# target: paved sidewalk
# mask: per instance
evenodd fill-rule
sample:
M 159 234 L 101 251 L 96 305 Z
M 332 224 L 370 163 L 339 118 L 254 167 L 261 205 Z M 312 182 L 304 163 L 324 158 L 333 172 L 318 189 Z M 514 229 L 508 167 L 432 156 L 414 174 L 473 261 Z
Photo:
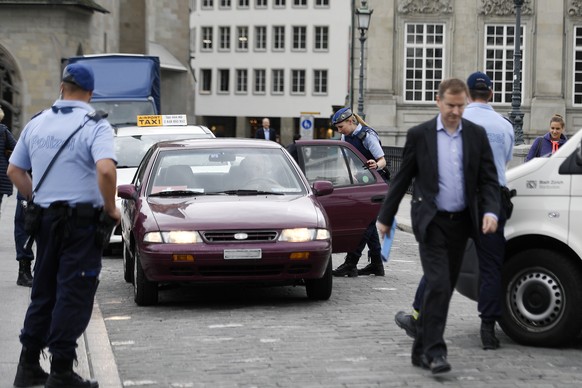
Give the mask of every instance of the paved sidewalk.
M 16 372 L 21 346 L 18 338 L 30 297 L 30 288 L 17 286 L 16 281 L 18 269 L 18 264 L 15 258 L 15 253 L 13 233 L 13 219 L 16 202 L 15 195 L 3 198 L 0 219 L 0 257 L 2 257 L 2 264 L 0 268 L 0 295 L 2 295 L 2 301 L 0 305 L 0 342 L 2 346 L 2 352 L 0 352 L 0 388 L 12 387 L 13 380 Z M 86 378 L 96 378 L 102 388 L 115 388 L 122 387 L 117 369 L 99 306 L 95 303 L 91 322 L 84 335 L 79 339 L 77 351 L 78 363 L 75 369 L 82 376 Z M 42 364 L 46 371 L 49 371 L 49 353 L 47 352 L 47 359 L 41 359 Z

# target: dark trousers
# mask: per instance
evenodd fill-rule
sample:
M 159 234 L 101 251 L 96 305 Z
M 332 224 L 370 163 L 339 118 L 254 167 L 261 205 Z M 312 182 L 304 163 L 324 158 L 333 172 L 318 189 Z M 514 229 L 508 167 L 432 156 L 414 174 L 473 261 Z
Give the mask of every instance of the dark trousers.
M 357 264 L 367 243 L 369 251 L 369 256 L 381 260 L 381 246 L 376 226 L 376 222 L 374 220 L 367 228 L 364 233 L 358 245 L 354 251 L 348 253 L 348 258 Z
M 498 222 L 498 227 L 496 232 L 491 234 L 484 234 L 480 233 L 476 246 L 479 264 L 479 274 L 480 286 L 478 300 L 478 309 L 481 319 L 486 322 L 492 322 L 498 320 L 501 316 L 502 311 L 501 304 L 501 292 L 502 286 L 501 273 L 505 252 L 505 247 L 506 241 L 504 234 L 505 219 L 500 218 Z
M 483 321 L 490 322 L 498 320 L 501 316 L 502 311 L 501 304 L 501 270 L 505 254 L 505 247 L 506 241 L 504 234 L 505 219 L 501 218 L 498 221 L 498 227 L 496 232 L 491 234 L 484 234 L 480 233 L 479 240 L 476 244 L 476 251 L 478 256 L 479 268 L 479 280 L 480 284 L 478 300 L 478 310 Z M 413 308 L 418 311 L 420 310 L 423 296 L 426 285 L 426 278 L 424 275 L 419 282 L 413 303 Z
M 417 334 L 413 346 L 412 353 L 416 355 L 425 354 L 430 362 L 434 357 L 447 355 L 447 348 L 444 339 L 444 334 L 451 296 L 458 277 L 466 244 L 468 239 L 471 226 L 469 214 L 466 210 L 460 215 L 452 218 L 439 212 L 427 227 L 426 237 L 425 241 L 419 244 L 420 257 L 426 283 L 417 328 Z
M 25 260 L 34 260 L 34 254 L 32 248 L 27 248 L 25 246 L 29 236 L 24 229 L 24 208 L 22 204 L 22 200 L 17 197 L 17 201 L 14 219 L 14 235 L 16 254 L 16 261 Z
M 101 267 L 101 249 L 95 245 L 95 225 L 79 226 L 74 218 L 60 224 L 55 224 L 55 216 L 43 215 L 40 231 L 36 235 L 37 259 L 31 295 L 31 302 L 28 308 L 20 338 L 22 344 L 31 349 L 42 349 L 47 346 L 54 359 L 76 360 L 77 340 L 85 330 L 90 320 Z

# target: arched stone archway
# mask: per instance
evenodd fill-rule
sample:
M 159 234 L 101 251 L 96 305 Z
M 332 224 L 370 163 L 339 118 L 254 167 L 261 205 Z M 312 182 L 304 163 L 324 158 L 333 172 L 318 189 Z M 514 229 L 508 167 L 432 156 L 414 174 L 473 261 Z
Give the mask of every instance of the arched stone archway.
M 22 82 L 20 73 L 12 56 L 4 47 L 0 45 L 0 104 L 5 114 L 5 116 L 2 122 L 18 137 L 23 127 L 22 118 Z

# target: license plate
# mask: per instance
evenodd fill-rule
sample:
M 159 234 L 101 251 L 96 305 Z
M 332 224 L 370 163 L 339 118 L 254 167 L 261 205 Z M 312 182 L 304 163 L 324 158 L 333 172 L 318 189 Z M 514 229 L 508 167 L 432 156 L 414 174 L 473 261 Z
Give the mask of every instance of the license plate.
M 261 259 L 262 253 L 261 249 L 224 249 L 224 259 Z

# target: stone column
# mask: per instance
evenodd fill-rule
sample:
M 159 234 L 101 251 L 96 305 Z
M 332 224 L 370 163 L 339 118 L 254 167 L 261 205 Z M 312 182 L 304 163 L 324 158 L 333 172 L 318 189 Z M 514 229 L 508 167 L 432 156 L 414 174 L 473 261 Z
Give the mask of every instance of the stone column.
M 531 48 L 531 52 L 523 58 L 525 68 L 529 73 L 522 80 L 524 91 L 532 96 L 530 118 L 528 127 L 524 127 L 524 135 L 528 134 L 527 138 L 532 139 L 547 132 L 549 128 L 549 120 L 553 114 L 558 113 L 565 117 L 566 103 L 564 93 L 565 89 L 563 71 L 569 72 L 564 67 L 564 9 L 564 2 L 559 2 L 552 0 L 536 0 L 535 4 L 536 8 L 535 12 L 538 16 L 535 34 L 528 33 L 533 28 L 529 25 L 525 32 L 526 39 L 532 39 L 531 44 L 526 44 L 527 48 Z M 532 61 L 529 67 L 525 62 Z M 566 121 L 566 127 L 571 128 L 568 124 Z M 526 140 L 526 144 L 532 142 Z

